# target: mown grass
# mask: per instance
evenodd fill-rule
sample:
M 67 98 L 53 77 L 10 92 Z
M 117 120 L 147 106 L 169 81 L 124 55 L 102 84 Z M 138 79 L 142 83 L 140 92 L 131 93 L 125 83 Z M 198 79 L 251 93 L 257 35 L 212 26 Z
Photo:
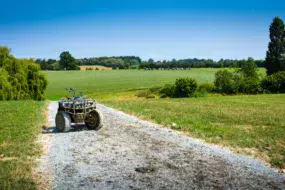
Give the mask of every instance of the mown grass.
M 43 110 L 45 106 L 45 102 L 29 101 L 0 101 L 0 113 L 1 117 L 0 128 L 0 189 L 35 189 L 36 187 L 32 174 L 32 169 L 35 163 L 33 160 L 41 154 L 41 147 L 36 141 L 42 125 L 44 121 L 44 117 Z
M 260 159 L 268 162 L 275 167 L 284 169 L 285 165 L 285 94 L 280 95 L 258 95 L 244 96 L 226 96 L 179 99 L 149 99 L 141 98 L 105 100 L 101 102 L 107 105 L 148 120 L 151 120 L 174 129 L 184 131 L 193 137 L 203 139 L 207 142 L 217 144 L 234 148 L 235 151 L 252 155 Z M 172 125 L 173 122 L 177 125 Z
M 118 94 L 140 89 L 144 89 L 154 87 L 159 87 L 163 86 L 168 83 L 174 83 L 177 77 L 192 77 L 197 79 L 198 83 L 209 83 L 213 82 L 215 72 L 220 69 L 204 68 L 203 69 L 181 70 L 168 71 L 166 70 L 155 70 L 151 71 L 137 70 L 122 70 L 100 71 L 49 71 L 45 72 L 48 78 L 47 98 L 52 100 L 56 100 L 64 96 L 71 95 L 63 89 L 72 87 L 80 92 L 81 91 L 98 99 L 105 98 L 105 96 L 112 97 Z M 265 73 L 265 69 L 261 69 L 260 73 Z M 235 70 L 231 69 L 233 71 Z

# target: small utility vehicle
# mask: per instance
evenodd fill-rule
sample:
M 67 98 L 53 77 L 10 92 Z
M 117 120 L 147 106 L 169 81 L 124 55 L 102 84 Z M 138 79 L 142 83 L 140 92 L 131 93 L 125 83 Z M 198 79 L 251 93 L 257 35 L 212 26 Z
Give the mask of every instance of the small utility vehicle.
M 58 111 L 55 118 L 56 128 L 59 132 L 66 132 L 70 130 L 71 128 L 71 124 L 74 123 L 78 124 L 83 123 L 85 124 L 88 129 L 93 130 L 99 130 L 103 125 L 103 116 L 101 112 L 96 109 L 96 101 L 89 98 L 84 98 L 82 92 L 78 95 L 76 95 L 76 91 L 74 89 L 70 88 L 69 87 L 68 91 L 73 93 L 73 97 L 69 97 L 63 98 L 58 101 Z

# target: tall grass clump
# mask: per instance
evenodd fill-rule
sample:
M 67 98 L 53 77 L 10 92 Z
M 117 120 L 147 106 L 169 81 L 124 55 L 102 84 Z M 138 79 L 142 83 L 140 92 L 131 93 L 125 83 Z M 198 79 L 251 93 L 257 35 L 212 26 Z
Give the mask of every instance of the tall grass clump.
M 12 55 L 10 54 L 10 50 L 8 47 L 0 46 L 0 100 L 27 100 L 25 99 L 43 100 L 45 97 L 45 90 L 47 86 L 47 80 L 44 74 L 40 73 L 40 66 L 34 63 L 33 59 L 17 59 Z

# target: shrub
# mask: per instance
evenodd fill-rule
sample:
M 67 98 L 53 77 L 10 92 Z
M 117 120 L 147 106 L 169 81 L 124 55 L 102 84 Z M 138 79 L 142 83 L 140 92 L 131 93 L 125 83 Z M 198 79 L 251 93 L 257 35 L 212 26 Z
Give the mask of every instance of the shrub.
M 241 72 L 244 77 L 257 78 L 258 78 L 257 67 L 255 63 L 253 58 L 248 58 L 248 60 L 244 62 L 242 62 L 241 67 L 242 68 L 238 71 Z
M 232 73 L 226 70 L 221 70 L 215 73 L 215 79 L 214 83 L 215 87 L 215 91 L 220 93 L 231 94 L 237 93 L 236 80 L 239 78 Z
M 2 69 L 0 69 L 0 100 L 8 100 L 13 98 L 12 94 L 13 94 L 12 88 L 11 84 L 8 79 L 9 77 L 9 75 L 7 71 Z
M 261 81 L 261 85 L 264 91 L 276 93 L 285 93 L 285 71 L 282 71 L 268 76 Z
M 16 59 L 10 54 L 10 50 L 6 47 L 0 47 L 0 100 L 22 100 L 27 99 L 44 100 L 45 90 L 47 86 L 47 80 L 44 74 L 40 73 L 40 66 L 34 63 L 34 61 L 30 59 Z
M 199 85 L 198 90 L 200 92 L 206 92 L 210 93 L 213 92 L 214 88 L 214 85 L 209 83 L 206 83 Z
M 238 83 L 235 84 L 238 86 L 238 91 L 239 93 L 252 94 L 257 94 L 262 91 L 261 85 L 260 84 L 260 80 L 258 78 L 246 77 L 241 77 Z
M 196 80 L 191 78 L 177 78 L 175 84 L 175 96 L 178 97 L 189 97 L 193 96 L 194 93 L 197 89 L 198 85 Z
M 175 86 L 170 84 L 166 84 L 160 91 L 160 94 L 162 94 L 162 97 L 174 97 L 175 95 Z

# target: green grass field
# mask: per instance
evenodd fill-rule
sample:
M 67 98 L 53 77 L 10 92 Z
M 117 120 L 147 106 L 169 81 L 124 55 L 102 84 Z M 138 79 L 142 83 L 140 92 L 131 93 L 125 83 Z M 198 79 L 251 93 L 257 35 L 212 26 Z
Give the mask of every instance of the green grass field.
M 0 189 L 35 189 L 36 187 L 32 174 L 32 168 L 35 167 L 34 159 L 40 155 L 42 149 L 39 144 L 36 143 L 37 138 L 40 133 L 44 120 L 43 108 L 44 108 L 45 102 L 29 101 L 0 101 L 0 114 L 2 119 L 0 123 Z
M 219 69 L 193 69 L 191 70 L 163 71 L 159 71 L 155 70 L 151 71 L 137 70 L 125 70 L 103 71 L 49 71 L 45 72 L 48 78 L 47 99 L 57 100 L 61 97 L 69 95 L 70 94 L 63 89 L 71 87 L 79 91 L 81 91 L 98 99 L 109 97 L 112 98 L 119 93 L 142 89 L 153 87 L 158 87 L 163 86 L 167 83 L 174 83 L 176 78 L 181 77 L 191 77 L 196 78 L 199 83 L 208 83 L 213 82 L 215 73 Z M 263 70 L 260 72 L 264 73 L 266 71 Z

